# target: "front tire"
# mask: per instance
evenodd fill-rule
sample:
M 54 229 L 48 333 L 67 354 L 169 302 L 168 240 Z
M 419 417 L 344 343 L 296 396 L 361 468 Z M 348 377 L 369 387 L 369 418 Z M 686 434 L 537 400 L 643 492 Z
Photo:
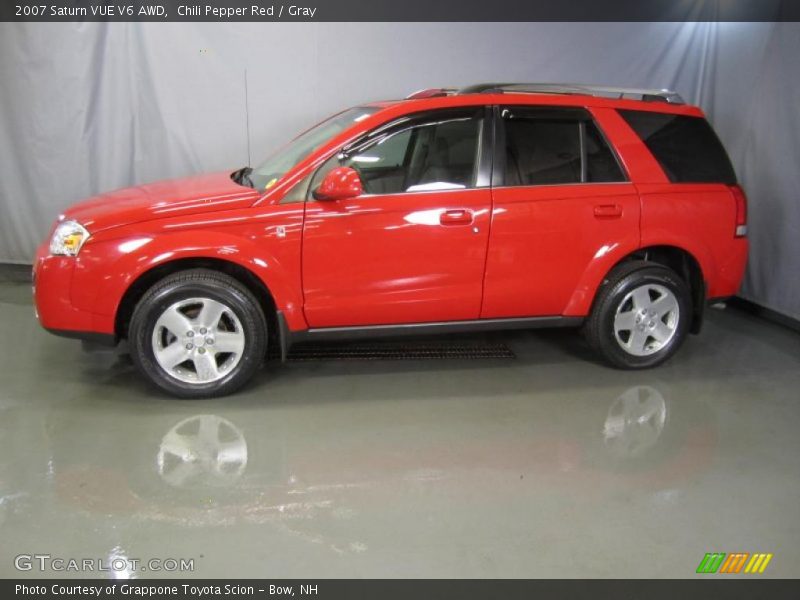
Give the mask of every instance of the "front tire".
M 674 354 L 684 340 L 688 331 L 691 317 L 690 293 L 684 281 L 672 270 L 664 266 L 643 262 L 626 263 L 612 271 L 604 282 L 586 324 L 586 336 L 591 346 L 604 358 L 614 366 L 627 369 L 639 369 L 653 367 L 664 362 Z
M 168 276 L 146 292 L 135 308 L 129 328 L 129 343 L 133 360 L 140 372 L 162 390 L 180 398 L 202 398 L 227 395 L 237 390 L 252 378 L 263 362 L 267 344 L 267 326 L 265 317 L 256 298 L 245 286 L 230 276 L 209 269 L 192 269 Z

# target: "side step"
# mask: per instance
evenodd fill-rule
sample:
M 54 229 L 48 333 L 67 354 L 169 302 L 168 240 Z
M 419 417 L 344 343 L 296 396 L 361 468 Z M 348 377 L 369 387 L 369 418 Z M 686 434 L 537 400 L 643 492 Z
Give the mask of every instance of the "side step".
M 281 360 L 288 360 L 295 347 L 301 344 L 316 344 L 315 348 L 321 348 L 320 344 L 370 339 L 383 339 L 406 338 L 410 336 L 467 333 L 474 333 L 478 332 L 579 326 L 583 321 L 582 317 L 547 316 L 542 317 L 483 319 L 466 321 L 417 323 L 397 325 L 379 325 L 347 327 L 314 328 L 301 331 L 290 331 L 282 311 L 277 311 L 278 339 Z M 407 342 L 404 347 L 414 347 Z M 376 346 L 365 346 L 371 348 Z
M 455 359 L 515 359 L 515 354 L 503 343 L 449 343 L 444 341 L 439 342 L 411 343 L 407 342 L 363 343 L 351 343 L 299 344 L 291 348 L 287 357 L 287 361 L 340 360 L 356 360 L 363 361 L 386 360 L 432 360 Z

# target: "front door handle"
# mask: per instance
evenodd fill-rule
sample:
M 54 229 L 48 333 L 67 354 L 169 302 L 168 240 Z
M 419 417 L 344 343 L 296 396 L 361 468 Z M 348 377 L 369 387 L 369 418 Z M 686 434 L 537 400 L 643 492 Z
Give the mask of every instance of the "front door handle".
M 440 225 L 470 225 L 473 221 L 473 211 L 466 209 L 451 209 L 443 212 L 440 216 Z
M 617 204 L 608 204 L 604 205 L 596 205 L 594 208 L 594 216 L 597 218 L 618 218 L 622 216 L 623 210 L 621 206 Z

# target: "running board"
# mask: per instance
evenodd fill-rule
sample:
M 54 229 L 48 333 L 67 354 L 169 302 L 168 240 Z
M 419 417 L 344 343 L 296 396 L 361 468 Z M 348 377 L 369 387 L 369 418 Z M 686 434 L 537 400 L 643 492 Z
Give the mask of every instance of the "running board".
M 447 338 L 432 341 L 407 338 L 385 341 L 359 341 L 304 343 L 293 346 L 289 351 L 288 361 L 343 360 L 353 361 L 416 360 L 437 360 L 454 359 L 465 360 L 488 359 L 515 359 L 514 353 L 503 343 L 457 342 Z
M 404 337 L 418 335 L 453 334 L 480 332 L 579 326 L 583 323 L 584 317 L 547 316 L 543 317 L 509 318 L 468 320 L 445 322 L 431 322 L 394 325 L 378 325 L 314 328 L 298 331 L 289 330 L 282 312 L 278 311 L 277 315 L 280 332 L 281 360 L 286 361 L 291 345 L 306 342 L 354 340 Z

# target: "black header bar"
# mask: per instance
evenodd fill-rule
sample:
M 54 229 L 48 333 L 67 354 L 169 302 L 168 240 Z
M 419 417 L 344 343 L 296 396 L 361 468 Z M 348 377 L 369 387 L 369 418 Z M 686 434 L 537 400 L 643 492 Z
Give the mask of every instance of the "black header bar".
M 800 21 L 800 0 L 482 0 L 299 0 L 287 3 L 259 0 L 11 0 L 0 4 L 0 21 L 22 22 L 49 21 L 76 22 L 80 21 L 161 22 L 165 21 L 228 22 L 476 22 L 557 22 L 580 21 L 607 22 L 704 21 Z

